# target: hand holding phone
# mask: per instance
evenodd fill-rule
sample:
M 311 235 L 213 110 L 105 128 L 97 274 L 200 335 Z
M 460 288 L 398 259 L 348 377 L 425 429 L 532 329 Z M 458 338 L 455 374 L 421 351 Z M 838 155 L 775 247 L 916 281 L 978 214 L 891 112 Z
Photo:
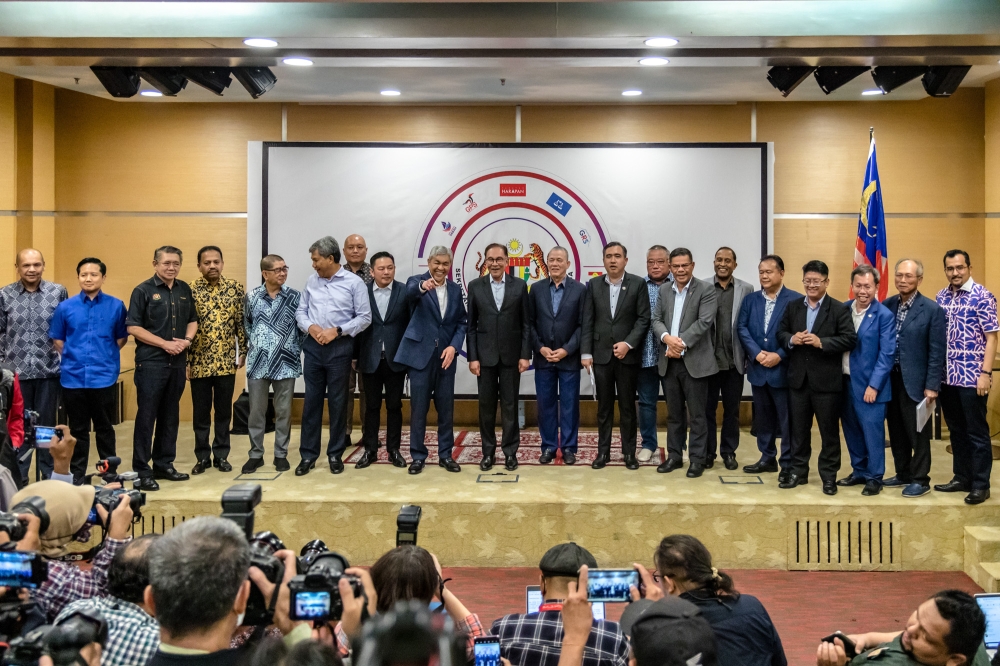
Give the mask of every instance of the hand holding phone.
M 843 644 L 846 656 L 850 660 L 857 656 L 857 648 L 855 643 L 846 635 L 839 631 L 823 638 L 821 642 L 834 643 L 836 639 L 840 639 Z
M 499 636 L 483 636 L 474 639 L 474 666 L 501 666 L 500 647 Z
M 589 601 L 618 602 L 627 602 L 631 600 L 630 587 L 639 587 L 639 573 L 634 569 L 593 569 L 588 572 L 587 596 Z
M 52 438 L 55 437 L 60 441 L 62 438 L 62 433 L 54 426 L 40 426 L 36 425 L 34 428 L 34 436 L 36 448 L 50 448 Z

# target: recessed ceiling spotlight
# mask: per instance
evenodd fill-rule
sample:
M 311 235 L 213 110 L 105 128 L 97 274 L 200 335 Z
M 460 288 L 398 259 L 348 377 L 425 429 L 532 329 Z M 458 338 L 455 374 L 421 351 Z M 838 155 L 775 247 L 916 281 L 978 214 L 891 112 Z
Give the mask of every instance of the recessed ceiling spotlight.
M 313 61 L 305 58 L 297 57 L 290 57 L 288 58 L 284 58 L 282 62 L 287 65 L 294 66 L 313 66 Z
M 388 96 L 392 97 L 401 95 L 400 91 L 392 89 L 386 89 L 379 92 L 383 96 Z
M 247 46 L 259 48 L 272 48 L 278 46 L 278 42 L 274 40 L 265 38 L 247 38 L 242 42 Z
M 660 66 L 668 64 L 669 62 L 668 58 L 658 57 L 647 57 L 640 59 L 639 64 L 649 66 Z
M 142 90 L 139 94 L 145 97 L 162 97 L 163 95 L 161 91 L 155 90 Z
M 865 90 L 861 93 L 863 96 L 871 96 L 882 95 L 885 93 L 880 89 L 871 89 Z
M 678 40 L 673 38 L 665 37 L 655 37 L 644 40 L 644 45 L 657 48 L 660 47 L 670 47 L 678 44 Z
M 642 95 L 642 91 L 633 89 L 634 90 L 626 90 L 622 92 L 622 96 L 631 97 L 638 96 Z

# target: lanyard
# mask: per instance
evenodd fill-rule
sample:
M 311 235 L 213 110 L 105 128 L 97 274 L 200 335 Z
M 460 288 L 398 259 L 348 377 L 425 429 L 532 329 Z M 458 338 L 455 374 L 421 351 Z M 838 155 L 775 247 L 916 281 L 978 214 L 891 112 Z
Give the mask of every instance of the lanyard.
M 563 602 L 547 602 L 540 605 L 538 610 L 539 612 L 552 611 L 561 611 L 563 607 Z

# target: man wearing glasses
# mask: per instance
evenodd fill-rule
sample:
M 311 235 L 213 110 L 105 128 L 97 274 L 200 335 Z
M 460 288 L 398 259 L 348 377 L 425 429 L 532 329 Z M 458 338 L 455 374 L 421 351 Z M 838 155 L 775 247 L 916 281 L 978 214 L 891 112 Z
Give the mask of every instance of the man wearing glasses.
M 272 254 L 264 257 L 260 263 L 264 284 L 255 288 L 247 295 L 244 310 L 244 323 L 249 345 L 246 367 L 249 398 L 248 428 L 251 445 L 249 459 L 242 469 L 243 474 L 251 473 L 263 465 L 264 449 L 263 443 L 269 394 L 272 389 L 274 393 L 275 427 L 274 464 L 276 471 L 286 471 L 290 468 L 287 457 L 291 425 L 291 407 L 295 381 L 302 374 L 301 357 L 301 335 L 296 322 L 295 315 L 302 294 L 285 285 L 289 270 L 282 257 Z

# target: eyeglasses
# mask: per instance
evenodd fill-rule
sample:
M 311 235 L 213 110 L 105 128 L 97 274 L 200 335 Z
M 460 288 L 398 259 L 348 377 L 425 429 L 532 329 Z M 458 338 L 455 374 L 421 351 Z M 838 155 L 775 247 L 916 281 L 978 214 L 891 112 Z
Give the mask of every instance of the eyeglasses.
M 270 269 L 265 269 L 265 272 L 284 273 L 288 273 L 289 269 L 286 265 L 285 267 L 282 267 Z
M 505 257 L 496 257 L 490 258 L 488 257 L 485 259 L 486 263 L 502 263 L 508 259 Z
M 664 575 L 657 571 L 653 571 L 652 574 L 653 581 L 659 584 L 660 582 L 661 584 L 664 579 Z
M 802 280 L 803 285 L 807 287 L 811 287 L 820 286 L 829 281 L 826 279 L 822 280 Z
M 671 264 L 672 270 L 685 270 L 691 267 L 693 263 L 686 263 L 682 264 Z
M 956 273 L 956 274 L 968 269 L 968 267 L 963 265 L 964 266 L 950 266 L 945 268 L 946 274 L 951 274 Z

